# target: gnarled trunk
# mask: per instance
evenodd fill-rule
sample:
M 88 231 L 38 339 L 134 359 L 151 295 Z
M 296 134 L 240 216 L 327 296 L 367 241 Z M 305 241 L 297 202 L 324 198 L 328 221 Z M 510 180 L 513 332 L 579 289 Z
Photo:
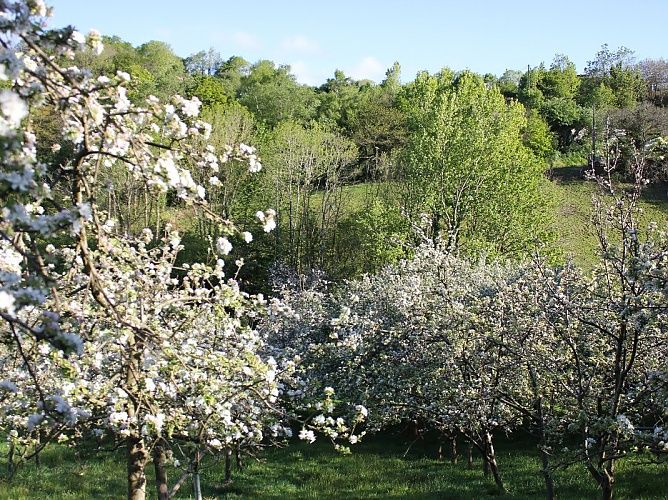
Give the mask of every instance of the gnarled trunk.
M 602 479 L 600 483 L 602 491 L 602 497 L 601 495 L 602 500 L 611 500 L 613 497 L 613 489 L 614 477 L 612 477 L 606 473 L 602 475 Z
M 485 432 L 484 437 L 484 450 L 485 460 L 491 472 L 495 482 L 501 493 L 505 493 L 506 491 L 499 470 L 495 455 L 495 451 L 493 445 L 492 436 L 489 432 Z
M 148 453 L 143 438 L 137 434 L 133 434 L 127 438 L 127 466 L 128 500 L 145 500 L 146 496 L 146 484 L 145 467 L 148 460 Z
M 603 467 L 600 471 L 598 470 L 590 464 L 586 467 L 597 482 L 601 489 L 601 496 L 602 500 L 611 500 L 613 497 L 613 487 L 615 478 L 614 473 L 614 461 L 612 461 L 608 467 Z
M 161 443 L 157 443 L 153 450 L 153 458 L 155 474 L 156 487 L 158 500 L 169 500 L 170 494 L 169 496 L 168 480 L 165 466 L 166 458 L 164 448 Z

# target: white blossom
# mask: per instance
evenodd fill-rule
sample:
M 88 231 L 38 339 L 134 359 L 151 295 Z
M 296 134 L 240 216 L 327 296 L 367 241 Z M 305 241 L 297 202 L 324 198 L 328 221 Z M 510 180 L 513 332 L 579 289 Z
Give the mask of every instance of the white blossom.
M 19 96 L 16 92 L 9 90 L 0 90 L 0 110 L 2 111 L 3 117 L 9 127 L 14 128 L 18 127 L 23 119 L 27 116 L 28 110 L 25 102 Z M 7 133 L 7 128 L 0 123 L 0 133 Z
M 299 432 L 298 436 L 300 440 L 307 441 L 311 443 L 315 442 L 316 438 L 314 432 L 311 430 L 303 429 Z
M 231 252 L 232 248 L 232 245 L 227 238 L 223 237 L 219 237 L 217 240 L 216 244 L 216 248 L 219 253 L 223 255 L 227 255 Z
M 0 312 L 3 312 L 11 316 L 15 316 L 15 299 L 13 295 L 3 290 L 0 290 Z

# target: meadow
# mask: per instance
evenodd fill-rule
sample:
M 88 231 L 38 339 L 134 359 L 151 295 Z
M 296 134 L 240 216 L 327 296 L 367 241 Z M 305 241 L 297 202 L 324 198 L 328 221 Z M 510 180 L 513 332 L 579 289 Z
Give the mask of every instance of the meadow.
M 522 436 L 498 440 L 498 455 L 501 471 L 510 491 L 500 496 L 491 479 L 483 475 L 481 461 L 475 454 L 472 469 L 467 466 L 463 441 L 458 462 L 453 464 L 447 452 L 438 460 L 438 445 L 430 438 L 413 443 L 396 434 L 385 434 L 372 437 L 354 447 L 351 455 L 339 454 L 326 441 L 309 444 L 294 442 L 287 447 L 269 449 L 253 458 L 247 458 L 242 471 L 235 469 L 232 484 L 224 484 L 224 463 L 217 461 L 205 461 L 202 476 L 202 490 L 204 498 L 310 499 L 368 498 L 457 499 L 487 498 L 504 499 L 532 499 L 545 498 L 537 451 Z M 124 452 L 97 452 L 91 449 L 81 451 L 77 454 L 64 446 L 55 446 L 44 451 L 39 467 L 33 461 L 21 468 L 11 483 L 0 482 L 0 498 L 15 500 L 33 498 L 65 499 L 120 498 L 125 494 Z M 642 465 L 639 458 L 620 461 L 616 487 L 619 499 L 663 499 L 666 494 L 665 478 L 668 471 L 668 465 Z M 555 473 L 557 497 L 572 499 L 594 498 L 599 494 L 582 466 L 575 465 Z M 186 480 L 176 498 L 192 498 L 192 485 Z M 148 468 L 148 498 L 154 498 L 152 469 Z

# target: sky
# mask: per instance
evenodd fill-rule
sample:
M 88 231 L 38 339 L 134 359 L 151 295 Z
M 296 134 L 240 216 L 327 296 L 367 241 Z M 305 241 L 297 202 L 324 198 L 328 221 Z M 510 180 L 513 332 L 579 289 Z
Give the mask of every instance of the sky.
M 523 70 L 543 62 L 548 66 L 555 54 L 566 54 L 582 70 L 605 42 L 613 50 L 623 45 L 634 51 L 637 59 L 668 57 L 668 35 L 666 31 L 668 0 L 561 0 L 555 1 L 495 0 L 328 0 L 239 0 L 235 1 L 195 0 L 45 0 L 54 8 L 53 27 L 73 25 L 83 32 L 96 29 L 106 35 L 116 35 L 136 46 L 151 40 L 167 42 L 177 55 L 184 57 L 212 47 L 225 59 L 236 54 L 251 62 L 267 58 L 279 64 L 289 64 L 299 82 L 318 86 L 340 69 L 348 76 L 358 79 L 366 78 L 379 82 L 395 60 L 401 64 L 403 81 L 411 81 L 420 70 L 435 72 L 444 67 L 500 75 L 507 69 Z

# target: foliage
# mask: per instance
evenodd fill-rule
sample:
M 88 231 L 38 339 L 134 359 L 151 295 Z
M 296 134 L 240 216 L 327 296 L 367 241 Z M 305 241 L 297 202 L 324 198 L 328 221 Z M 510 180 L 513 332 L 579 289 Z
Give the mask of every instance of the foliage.
M 469 253 L 484 252 L 520 256 L 547 238 L 542 231 L 544 218 L 537 186 L 542 174 L 540 165 L 522 142 L 522 133 L 526 126 L 524 107 L 515 102 L 507 103 L 496 87 L 487 88 L 479 76 L 467 73 L 456 76 L 446 70 L 433 76 L 422 72 L 412 84 L 405 87 L 401 96 L 402 107 L 408 118 L 410 135 L 402 157 L 404 204 L 412 221 L 417 222 L 424 212 L 432 220 L 434 237 L 443 234 L 451 248 Z
M 666 148 L 665 143 L 668 136 L 668 113 L 664 108 L 660 108 L 649 103 L 644 103 L 631 108 L 626 108 L 612 112 L 610 118 L 612 128 L 625 131 L 625 139 L 622 152 L 622 173 L 628 177 L 633 174 L 634 155 L 644 154 L 646 166 L 645 177 L 652 182 L 668 180 L 668 165 L 665 158 Z
M 262 60 L 252 65 L 249 70 L 248 75 L 241 78 L 238 91 L 238 100 L 253 113 L 257 121 L 272 127 L 282 121 L 293 120 L 303 124 L 307 123 L 314 117 L 317 106 L 317 98 L 314 89 L 297 83 L 294 76 L 289 72 L 289 66 L 282 66 L 276 67 L 272 61 Z
M 500 76 L 496 82 L 501 93 L 508 98 L 517 98 L 517 94 L 522 76 L 522 72 L 517 70 L 512 70 L 508 69 Z
M 225 88 L 220 80 L 208 75 L 195 77 L 195 78 L 188 92 L 190 97 L 196 96 L 202 103 L 206 107 L 212 107 L 218 105 L 224 105 L 227 101 L 228 98 L 225 92 Z
M 554 98 L 574 99 L 576 97 L 580 83 L 575 66 L 564 54 L 559 54 L 554 57 L 549 69 L 544 75 L 542 79 L 537 82 L 537 86 L 541 89 L 545 97 L 549 99 Z
M 637 224 L 637 204 L 641 178 L 629 197 L 618 197 L 608 209 L 599 204 L 593 216 L 599 251 L 599 263 L 591 274 L 585 274 L 571 264 L 553 269 L 540 260 L 526 264 L 461 259 L 450 253 L 445 241 L 425 239 L 410 258 L 328 291 L 318 286 L 300 292 L 284 289 L 284 301 L 298 313 L 280 324 L 266 325 L 273 342 L 297 353 L 316 369 L 312 383 L 335 383 L 348 400 L 359 402 L 370 410 L 369 429 L 377 430 L 412 421 L 449 437 L 461 435 L 479 449 L 500 490 L 505 490 L 493 442 L 495 435 L 525 429 L 535 436 L 549 498 L 554 496 L 554 470 L 577 462 L 583 465 L 607 499 L 612 495 L 617 460 L 633 453 L 660 461 L 666 460 L 665 400 L 666 318 L 668 311 L 665 286 L 668 266 L 667 236 L 653 225 L 645 233 Z
M 523 136 L 523 142 L 537 157 L 546 161 L 550 160 L 555 152 L 555 138 L 547 123 L 536 110 L 527 110 L 527 121 Z
M 242 79 L 247 76 L 250 70 L 250 63 L 244 59 L 238 56 L 232 56 L 218 67 L 216 71 L 215 76 L 221 80 L 225 88 L 225 93 L 230 96 L 238 96 L 238 92 L 241 86 Z
M 359 98 L 360 86 L 340 70 L 336 70 L 333 78 L 329 78 L 324 84 L 319 87 L 318 92 L 319 101 L 317 114 L 319 122 L 332 127 L 337 127 L 342 130 L 351 130 L 350 122 Z
M 217 74 L 223 64 L 220 54 L 212 48 L 206 51 L 200 51 L 187 57 L 184 61 L 185 68 L 188 73 L 192 75 L 208 76 L 212 76 Z
M 664 107 L 667 103 L 668 77 L 668 63 L 664 58 L 659 59 L 645 59 L 638 64 L 638 67 L 646 86 L 645 94 L 655 105 Z
M 641 74 L 633 64 L 633 52 L 625 47 L 620 47 L 613 53 L 605 43 L 596 55 L 595 59 L 588 62 L 585 70 L 586 78 L 583 82 L 580 100 L 584 105 L 601 107 L 610 105 L 621 108 L 633 105 L 642 99 L 645 89 Z
M 278 228 L 275 235 L 278 240 L 276 260 L 283 261 L 300 274 L 312 269 L 331 270 L 336 261 L 335 245 L 339 220 L 342 215 L 342 187 L 349 177 L 356 152 L 354 145 L 346 138 L 317 126 L 306 128 L 294 122 L 283 122 L 275 128 L 264 151 L 265 161 L 269 168 L 270 178 L 268 183 L 271 188 L 269 195 L 273 204 L 279 209 Z
M 198 498 L 203 463 L 224 459 L 228 481 L 233 456 L 283 441 L 299 426 L 299 439 L 312 442 L 319 430 L 345 452 L 367 432 L 407 425 L 418 434 L 426 429 L 440 440 L 464 439 L 478 450 L 501 493 L 507 489 L 496 445 L 502 434 L 520 431 L 531 434 L 548 497 L 552 497 L 561 468 L 582 464 L 606 499 L 612 496 L 620 458 L 664 462 L 666 455 L 667 235 L 655 225 L 645 230 L 639 210 L 642 186 L 665 175 L 666 136 L 662 109 L 638 104 L 646 92 L 661 104 L 662 66 L 658 61 L 635 67 L 627 48 L 613 53 L 604 46 L 581 78 L 565 55 L 521 74 L 425 73 L 403 86 L 397 62 L 381 84 L 352 81 L 339 71 L 319 89 L 298 84 L 289 67 L 232 57 L 225 61 L 212 49 L 180 60 L 163 42 L 151 41 L 136 48 L 120 39 L 80 34 L 72 28 L 47 30 L 48 9 L 38 0 L 0 4 L 0 133 L 2 216 L 0 220 L 0 426 L 6 435 L 9 477 L 57 439 L 80 454 L 95 446 L 126 448 L 128 497 L 144 498 L 148 464 L 153 463 L 158 497 L 167 498 L 190 476 Z M 598 248 L 591 274 L 569 263 L 554 268 L 543 244 L 551 240 L 542 170 L 556 148 L 573 152 L 585 135 L 585 109 L 591 106 L 593 122 L 591 167 L 603 167 L 609 207 L 596 200 L 592 236 Z M 250 294 L 253 279 L 270 272 L 278 299 Z M 358 180 L 374 180 L 375 194 L 362 197 Z M 183 474 L 170 493 L 166 470 Z M 617 185 L 616 171 L 634 179 L 634 186 Z M 322 278 L 358 276 L 335 284 Z
M 519 98 L 528 108 L 538 111 L 547 122 L 553 132 L 559 140 L 559 148 L 563 151 L 571 145 L 576 135 L 583 127 L 584 111 L 576 101 L 581 81 L 577 74 L 574 64 L 564 55 L 556 55 L 548 70 L 542 65 L 527 71 L 520 81 Z
M 397 91 L 397 85 L 387 81 L 387 85 L 375 86 L 367 86 L 360 91 L 357 104 L 353 111 L 349 124 L 351 137 L 360 148 L 361 159 L 365 162 L 365 171 L 362 178 L 366 180 L 379 180 L 381 174 L 378 170 L 378 163 L 381 155 L 398 151 L 405 145 L 407 138 L 406 118 L 403 111 L 396 105 Z
M 636 446 L 659 446 L 657 453 L 662 454 L 662 404 L 646 385 L 662 370 L 656 362 L 666 354 L 654 351 L 666 334 L 661 327 L 665 308 L 654 310 L 640 301 L 634 311 L 618 310 L 610 291 L 600 294 L 607 275 L 595 274 L 592 283 L 569 267 L 556 272 L 467 265 L 428 248 L 418 249 L 416 259 L 354 283 L 328 299 L 315 290 L 287 300 L 300 311 L 300 319 L 283 330 L 275 329 L 280 338 L 309 359 L 318 359 L 324 381 L 336 381 L 349 399 L 359 401 L 370 409 L 370 428 L 381 429 L 401 422 L 416 421 L 449 435 L 461 434 L 477 446 L 494 474 L 498 487 L 504 488 L 491 438 L 496 432 L 516 430 L 523 421 L 535 433 L 543 452 L 543 472 L 552 489 L 555 460 L 582 462 L 605 492 L 611 493 L 615 461 Z M 574 451 L 556 455 L 553 450 L 562 448 L 569 433 L 583 433 Z M 635 330 L 624 331 L 633 317 L 643 318 Z M 652 301 L 652 290 L 637 299 Z M 621 284 L 619 300 L 627 304 Z M 602 323 L 592 317 L 600 313 Z M 592 300 L 600 296 L 600 305 Z
M 357 210 L 353 210 L 341 223 L 343 228 L 339 243 L 342 253 L 354 248 L 356 252 L 341 264 L 345 266 L 346 272 L 338 274 L 345 276 L 353 276 L 366 272 L 376 272 L 386 265 L 395 261 L 405 256 L 406 246 L 410 238 L 410 228 L 407 220 L 396 206 L 380 194 L 369 196 Z

